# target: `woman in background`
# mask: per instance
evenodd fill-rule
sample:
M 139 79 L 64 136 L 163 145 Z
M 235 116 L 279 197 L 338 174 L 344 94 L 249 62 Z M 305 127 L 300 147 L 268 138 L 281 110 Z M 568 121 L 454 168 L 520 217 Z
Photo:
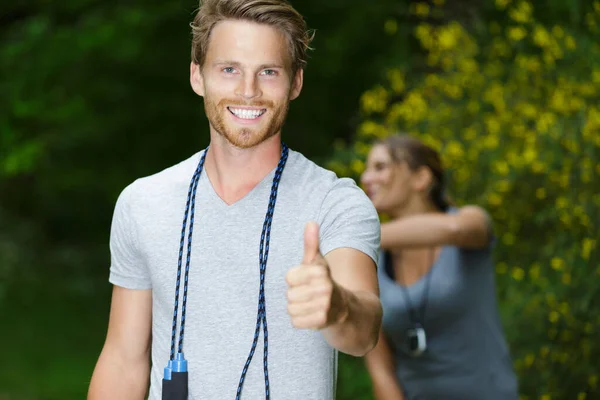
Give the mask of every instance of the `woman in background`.
M 366 169 L 360 180 L 378 212 L 391 216 L 391 221 L 381 225 L 381 250 L 379 272 L 380 294 L 384 312 L 382 332 L 378 346 L 366 356 L 365 361 L 372 380 L 376 400 L 518 400 L 517 381 L 499 317 L 495 288 L 495 269 L 492 257 L 493 235 L 489 215 L 479 207 L 471 205 L 458 208 L 451 206 L 445 198 L 444 174 L 438 152 L 407 135 L 396 135 L 377 143 L 370 151 Z

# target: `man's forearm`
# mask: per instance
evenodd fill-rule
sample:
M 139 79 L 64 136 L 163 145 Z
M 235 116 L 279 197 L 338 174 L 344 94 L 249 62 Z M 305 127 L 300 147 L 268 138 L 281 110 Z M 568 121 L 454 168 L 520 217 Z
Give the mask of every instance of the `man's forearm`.
M 147 395 L 150 367 L 150 363 L 149 359 L 142 359 L 132 363 L 126 362 L 117 355 L 111 355 L 104 350 L 99 359 L 93 374 L 88 394 L 88 400 L 143 400 Z
M 372 293 L 362 291 L 358 292 L 353 292 L 340 286 L 339 288 L 347 306 L 347 314 L 343 321 L 328 327 L 323 330 L 324 335 L 329 344 L 340 351 L 344 353 L 359 357 L 363 356 L 376 346 L 381 324 L 382 310 L 380 302 L 377 296 Z

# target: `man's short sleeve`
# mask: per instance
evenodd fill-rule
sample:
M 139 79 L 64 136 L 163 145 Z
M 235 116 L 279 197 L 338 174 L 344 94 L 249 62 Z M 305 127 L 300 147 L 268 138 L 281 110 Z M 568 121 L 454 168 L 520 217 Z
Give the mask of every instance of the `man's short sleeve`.
M 320 250 L 324 255 L 335 249 L 347 247 L 356 249 L 368 255 L 377 263 L 380 244 L 380 224 L 378 215 L 373 205 L 366 195 L 351 178 L 342 178 L 337 180 L 335 184 L 326 196 L 322 205 L 319 221 L 320 225 Z
M 151 289 L 151 282 L 146 265 L 139 249 L 139 245 L 135 234 L 136 230 L 135 221 L 131 209 L 132 185 L 128 185 L 122 192 L 118 198 L 115 207 L 111 226 L 110 239 L 110 257 L 111 261 L 110 268 L 109 282 L 115 285 L 130 289 Z

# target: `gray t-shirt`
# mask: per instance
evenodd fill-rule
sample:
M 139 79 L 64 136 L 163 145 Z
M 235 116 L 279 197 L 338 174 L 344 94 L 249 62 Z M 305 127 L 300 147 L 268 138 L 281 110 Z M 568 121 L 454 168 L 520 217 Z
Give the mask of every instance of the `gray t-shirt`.
M 304 227 L 310 219 L 320 224 L 320 247 L 323 255 L 337 248 L 349 247 L 364 252 L 376 262 L 380 243 L 380 228 L 377 213 L 368 198 L 352 179 L 336 177 L 334 173 L 321 168 L 297 152 L 291 150 L 281 179 L 271 230 L 265 289 L 269 343 L 268 361 L 271 398 L 275 400 L 326 400 L 335 398 L 337 367 L 337 352 L 327 344 L 321 332 L 294 328 L 287 313 L 285 273 L 302 261 Z M 246 197 L 228 206 L 215 192 L 206 174 L 202 172 L 197 191 L 183 353 L 188 361 L 190 399 L 234 399 L 241 373 L 251 348 L 256 324 L 259 287 L 259 245 L 275 168 Z M 137 180 L 123 190 L 116 203 L 110 239 L 111 258 L 110 283 L 130 289 L 152 289 L 152 360 L 150 400 L 160 400 L 163 370 L 169 360 L 178 255 L 184 210 L 190 180 L 203 151 L 157 174 Z M 242 399 L 265 398 L 263 363 L 263 330 L 244 382 Z M 183 258 L 185 268 L 186 239 Z
M 413 284 L 403 288 L 392 278 L 386 253 L 380 254 L 378 270 L 381 300 L 384 311 L 383 329 L 395 353 L 397 376 L 405 392 L 407 400 L 514 400 L 518 399 L 517 382 L 498 312 L 492 255 L 492 244 L 486 248 L 479 250 L 469 250 L 446 245 L 428 274 Z M 412 358 L 403 350 L 407 348 L 406 330 L 412 326 L 406 294 L 419 319 L 423 319 L 422 306 L 426 302 L 423 326 L 426 332 L 428 349 L 420 357 Z M 424 295 L 427 279 L 430 279 L 429 293 L 426 301 Z M 452 207 L 449 212 L 457 212 Z

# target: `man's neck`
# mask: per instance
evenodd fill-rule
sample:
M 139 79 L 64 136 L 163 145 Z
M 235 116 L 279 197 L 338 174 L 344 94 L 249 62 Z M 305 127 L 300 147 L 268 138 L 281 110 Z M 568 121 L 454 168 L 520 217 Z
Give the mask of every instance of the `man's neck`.
M 225 203 L 232 204 L 243 198 L 277 166 L 281 155 L 281 138 L 279 134 L 273 136 L 257 146 L 247 149 L 241 149 L 234 146 L 219 134 L 211 132 L 211 141 L 209 150 L 206 157 L 205 166 L 206 173 L 215 191 Z

